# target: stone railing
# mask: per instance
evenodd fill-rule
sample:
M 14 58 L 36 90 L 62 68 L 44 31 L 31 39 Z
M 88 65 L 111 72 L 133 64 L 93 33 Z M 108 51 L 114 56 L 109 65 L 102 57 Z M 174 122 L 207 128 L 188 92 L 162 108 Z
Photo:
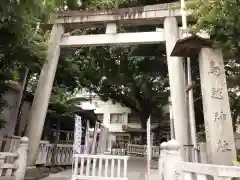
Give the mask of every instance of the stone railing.
M 36 164 L 40 165 L 51 166 L 53 162 L 55 164 L 53 165 L 61 166 L 72 165 L 73 147 L 73 145 L 71 144 L 57 144 L 56 149 L 54 149 L 54 145 L 49 143 L 48 141 L 42 141 L 40 145 L 39 150 L 38 158 L 36 162 Z M 82 148 L 81 152 L 83 152 L 84 148 L 84 146 L 82 146 Z
M 51 144 L 48 144 L 46 148 L 46 154 L 47 152 L 46 156 L 44 156 L 45 159 L 41 161 L 45 162 L 45 164 L 43 165 L 47 166 L 51 166 L 52 165 L 53 151 L 53 146 L 55 145 Z M 42 152 L 39 152 L 39 156 L 41 153 Z
M 1 163 L 0 170 L 0 178 L 3 177 L 3 179 L 8 180 L 6 179 L 17 180 L 24 180 L 27 164 L 28 145 L 28 138 L 26 137 L 24 137 L 20 139 L 20 143 L 17 150 L 14 152 L 0 152 L 0 165 Z M 12 159 L 12 161 L 7 160 L 10 156 Z
M 73 145 L 71 144 L 57 144 L 55 151 L 55 155 L 53 156 L 54 146 L 54 145 L 49 143 L 49 141 L 41 141 L 39 147 L 38 156 L 36 161 L 36 165 L 49 166 L 51 166 L 54 161 L 54 165 L 71 165 L 72 163 Z M 19 146 L 20 142 L 20 137 L 16 136 L 11 136 L 13 137 L 9 137 L 5 138 L 3 145 L 2 143 L 2 148 L 4 151 L 5 152 L 16 152 Z M 5 161 L 7 162 L 11 162 L 15 159 L 12 157 L 6 157 Z M 83 153 L 84 146 L 82 146 L 82 151 Z M 55 158 L 53 162 L 53 157 L 54 157 Z
M 41 141 L 39 146 L 39 150 L 38 155 L 36 162 L 36 165 L 45 165 L 46 163 L 48 153 L 50 144 L 49 145 L 49 141 Z
M 35 164 L 38 165 L 47 166 L 51 166 L 53 162 L 54 162 L 55 165 L 71 165 L 72 161 L 72 157 L 73 145 L 71 144 L 57 144 L 55 152 L 54 161 L 53 161 L 52 157 L 53 158 L 54 145 L 49 143 L 49 141 L 41 141 L 39 147 L 38 156 Z M 10 149 L 17 149 L 19 145 L 19 143 L 15 143 L 15 145 L 18 145 Z
M 73 146 L 72 144 L 57 144 L 55 151 L 54 149 L 54 145 L 49 143 L 48 141 L 42 141 L 40 145 L 39 150 L 38 158 L 36 162 L 36 164 L 40 165 L 51 166 L 52 164 L 60 166 L 72 165 Z M 83 151 L 84 145 L 83 147 L 82 145 L 82 153 Z
M 146 152 L 147 150 L 147 146 L 145 145 L 132 144 L 128 144 L 127 150 L 127 154 L 130 155 L 139 155 L 143 156 Z M 152 157 L 156 157 L 158 158 L 160 154 L 160 147 L 158 146 L 152 146 Z
M 178 142 L 174 140 L 171 140 L 166 143 L 162 143 L 161 146 L 161 155 L 159 159 L 159 166 L 158 171 L 160 180 L 168 179 L 181 180 L 179 179 L 190 180 L 200 179 L 203 180 L 212 179 L 217 180 L 221 179 L 222 180 L 228 180 L 234 178 L 239 178 L 240 176 L 240 167 L 234 166 L 227 166 L 211 164 L 195 163 L 187 162 L 183 162 L 181 157 L 180 154 L 180 146 Z
M 141 155 L 143 156 L 145 154 L 147 147 L 146 145 L 130 144 L 128 144 L 127 150 L 127 154 L 130 155 Z
M 38 155 L 36 162 L 36 165 L 43 165 L 48 166 L 52 165 L 53 160 L 52 162 L 53 146 L 54 148 L 53 144 L 50 144 L 49 141 L 41 141 L 39 146 L 39 150 Z M 56 148 L 55 161 L 53 162 L 57 165 L 71 165 L 72 153 L 72 144 L 58 144 Z M 17 148 L 18 149 L 20 142 L 20 137 L 16 136 L 11 136 L 13 137 L 8 137 L 5 139 L 3 148 L 4 152 L 16 152 Z M 7 157 L 6 160 L 8 162 L 13 160 L 13 158 L 11 157 Z
M 80 154 L 75 154 L 74 157 L 74 169 L 72 175 L 72 180 L 81 179 L 99 179 L 128 180 L 127 173 L 127 167 L 128 163 L 127 162 L 129 157 L 127 156 L 107 155 L 100 155 Z
M 47 166 L 52 165 L 53 159 L 51 158 L 55 158 L 54 161 L 54 165 L 71 165 L 72 163 L 73 146 L 74 145 L 64 144 L 57 144 L 55 151 L 55 153 L 53 153 L 54 149 L 54 145 L 51 144 L 51 146 L 49 146 L 50 151 L 49 152 L 47 158 L 47 162 L 46 164 Z

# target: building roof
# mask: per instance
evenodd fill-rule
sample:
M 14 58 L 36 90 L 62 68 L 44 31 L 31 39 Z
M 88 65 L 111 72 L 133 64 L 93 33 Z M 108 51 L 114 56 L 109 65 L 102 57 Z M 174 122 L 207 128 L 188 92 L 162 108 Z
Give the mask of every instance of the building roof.
M 97 118 L 96 113 L 95 115 L 94 110 L 85 110 L 80 107 L 76 106 L 76 111 L 75 109 L 74 113 L 82 117 L 84 121 L 85 120 L 89 120 L 90 122 L 90 124 L 94 124 L 98 121 L 99 121 Z
M 91 128 L 95 126 L 95 125 L 98 120 L 96 114 L 95 115 L 94 110 L 84 110 L 81 108 L 77 106 L 75 106 L 75 110 L 72 112 L 75 114 L 81 116 L 82 122 L 82 126 L 85 127 L 86 125 L 87 120 L 89 120 Z M 66 116 L 61 116 L 61 127 L 63 127 L 62 130 L 72 130 L 74 129 L 75 119 L 76 118 L 71 115 L 64 115 Z M 56 118 L 50 118 L 50 121 L 53 122 L 60 119 Z
M 213 41 L 209 39 L 203 38 L 197 35 L 191 35 L 191 36 L 181 39 L 178 40 L 175 45 L 171 54 L 171 56 L 188 57 L 193 57 L 197 55 L 203 46 L 204 47 L 212 47 L 213 45 Z

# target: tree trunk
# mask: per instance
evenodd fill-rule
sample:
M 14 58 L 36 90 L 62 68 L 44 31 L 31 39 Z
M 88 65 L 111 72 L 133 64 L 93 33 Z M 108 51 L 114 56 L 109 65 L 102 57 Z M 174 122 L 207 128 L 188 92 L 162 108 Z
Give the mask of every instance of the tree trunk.
M 140 119 L 141 129 L 145 130 L 146 131 L 147 127 L 147 121 L 149 117 L 149 115 L 143 114 L 141 116 L 140 114 Z M 146 132 L 143 132 L 145 133 L 141 133 L 141 144 L 146 144 Z
M 236 125 L 237 121 L 236 123 L 237 119 L 238 116 L 234 114 L 232 116 L 233 130 L 233 132 L 236 132 Z
M 16 122 L 14 134 L 17 136 L 21 136 L 20 128 L 21 118 L 21 114 L 24 101 L 23 97 L 25 96 L 28 83 L 30 76 L 29 69 L 27 68 L 25 68 L 25 71 L 23 79 L 21 85 L 21 90 L 20 90 L 18 102 L 16 110 Z

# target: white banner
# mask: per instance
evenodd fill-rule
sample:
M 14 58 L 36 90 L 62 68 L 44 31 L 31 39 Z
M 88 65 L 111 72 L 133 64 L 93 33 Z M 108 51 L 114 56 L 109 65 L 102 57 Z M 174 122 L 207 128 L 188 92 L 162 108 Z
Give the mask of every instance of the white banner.
M 82 121 L 80 116 L 76 115 L 75 116 L 75 123 L 74 138 L 74 143 L 73 148 L 74 154 L 76 153 L 80 154 L 81 153 L 81 149 L 82 145 L 81 147 L 82 135 Z

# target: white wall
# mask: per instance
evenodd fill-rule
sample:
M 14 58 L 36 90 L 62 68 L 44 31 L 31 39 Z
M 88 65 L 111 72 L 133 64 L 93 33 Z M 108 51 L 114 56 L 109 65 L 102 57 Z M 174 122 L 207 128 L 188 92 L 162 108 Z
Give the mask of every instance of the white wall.
M 121 106 L 120 104 L 114 104 L 110 101 L 104 102 L 97 98 L 96 98 L 92 100 L 92 105 L 88 102 L 84 102 L 82 103 L 82 107 L 92 106 L 95 106 L 95 111 L 93 111 L 97 114 L 104 114 L 103 121 L 104 126 L 108 128 L 110 132 L 123 132 L 122 129 L 122 125 L 125 124 L 127 124 L 128 114 L 132 112 L 131 111 L 129 108 Z M 123 114 L 123 124 L 117 124 L 118 123 L 111 124 L 110 121 L 110 114 L 112 114 L 113 113 L 118 113 Z
M 127 123 L 131 128 L 141 128 L 141 127 L 140 123 L 128 123 L 128 114 L 131 113 L 131 109 L 124 107 L 119 104 L 118 103 L 114 104 L 110 100 L 106 102 L 102 101 L 97 97 L 95 97 L 92 99 L 92 103 L 88 102 L 83 102 L 80 106 L 84 109 L 95 109 L 94 113 L 95 112 L 97 114 L 104 114 L 103 121 L 104 126 L 108 128 L 110 132 L 123 132 L 122 129 L 122 125 L 124 124 L 127 125 Z M 112 114 L 113 113 L 118 113 L 123 114 L 124 122 L 123 124 L 113 124 L 110 123 L 110 114 Z M 167 113 L 169 112 L 169 108 L 166 104 L 163 108 L 164 112 Z

